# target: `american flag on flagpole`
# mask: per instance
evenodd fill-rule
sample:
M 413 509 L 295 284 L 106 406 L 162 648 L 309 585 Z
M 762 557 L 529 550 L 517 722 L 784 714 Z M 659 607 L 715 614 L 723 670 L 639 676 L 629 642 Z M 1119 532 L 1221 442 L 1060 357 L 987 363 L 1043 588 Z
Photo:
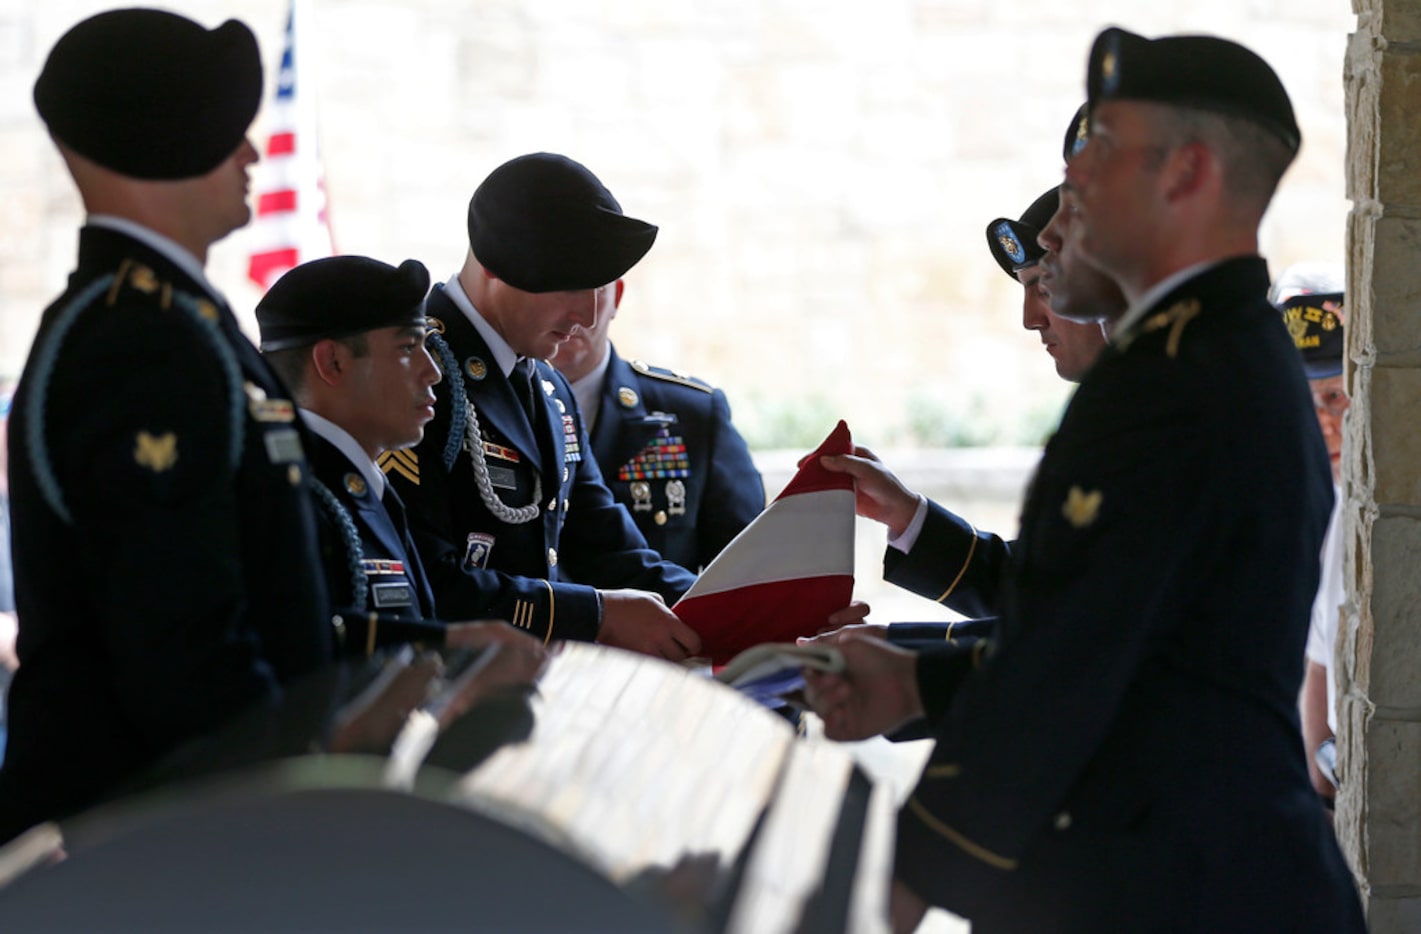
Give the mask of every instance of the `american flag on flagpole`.
M 299 0 L 290 0 L 283 54 L 275 95 L 267 111 L 266 125 L 269 131 L 259 170 L 255 206 L 256 218 L 249 231 L 251 249 L 247 276 L 265 291 L 281 274 L 301 263 L 335 254 L 328 221 L 326 192 L 317 142 L 314 95 L 304 79 L 307 73 L 296 53 L 296 28 Z

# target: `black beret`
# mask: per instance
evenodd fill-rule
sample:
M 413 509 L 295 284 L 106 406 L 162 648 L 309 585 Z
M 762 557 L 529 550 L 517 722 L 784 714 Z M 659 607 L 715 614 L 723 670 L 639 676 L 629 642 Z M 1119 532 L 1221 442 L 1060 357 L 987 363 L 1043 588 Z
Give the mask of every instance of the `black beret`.
M 348 255 L 315 260 L 295 267 L 279 278 L 256 306 L 262 351 L 273 351 L 313 344 L 321 339 L 346 337 L 377 329 L 407 325 L 422 325 L 425 321 L 423 302 L 431 281 L 426 267 L 417 260 L 407 259 L 397 268 L 367 257 Z
M 1343 293 L 1338 292 L 1326 294 L 1314 293 L 1297 294 L 1285 300 L 1281 306 L 1283 318 L 1296 347 L 1302 355 L 1305 370 L 1309 379 L 1323 379 L 1339 375 L 1343 371 L 1344 331 L 1341 317 L 1337 312 L 1343 304 Z
M 1034 201 L 1016 222 L 1001 217 L 987 225 L 986 234 L 989 250 L 1000 267 L 1015 280 L 1017 272 L 1038 263 L 1046 252 L 1036 240 L 1055 214 L 1059 205 L 1059 188 L 1053 187 Z
M 101 166 L 138 179 L 180 179 L 208 174 L 238 148 L 258 110 L 262 91 L 262 66 L 255 37 L 246 25 L 233 19 L 210 31 L 180 15 L 152 9 L 124 9 L 100 13 L 75 25 L 54 45 L 34 86 L 34 102 L 54 138 Z
M 1259 56 L 1235 42 L 1212 36 L 1190 35 L 1167 36 L 1151 40 L 1118 28 L 1108 28 L 1096 38 L 1090 54 L 1087 79 L 1088 105 L 1091 109 L 1105 100 L 1141 100 L 1212 112 L 1247 120 L 1276 136 L 1295 154 L 1300 144 L 1300 134 L 1288 96 L 1274 70 Z
M 468 208 L 468 228 L 470 247 L 483 268 L 515 288 L 529 292 L 575 291 L 597 288 L 618 279 L 647 253 L 656 238 L 658 227 L 624 215 L 618 202 L 590 170 L 564 155 L 537 153 L 514 158 L 493 171 L 475 191 Z

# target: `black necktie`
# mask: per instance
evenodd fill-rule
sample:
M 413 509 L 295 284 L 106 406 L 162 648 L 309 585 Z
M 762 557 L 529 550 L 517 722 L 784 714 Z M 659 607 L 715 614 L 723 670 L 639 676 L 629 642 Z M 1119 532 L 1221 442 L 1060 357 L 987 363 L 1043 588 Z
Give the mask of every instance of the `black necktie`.
M 518 395 L 531 426 L 536 430 L 537 425 L 535 385 L 535 368 L 533 362 L 530 358 L 521 358 L 515 365 L 512 383 L 515 394 Z

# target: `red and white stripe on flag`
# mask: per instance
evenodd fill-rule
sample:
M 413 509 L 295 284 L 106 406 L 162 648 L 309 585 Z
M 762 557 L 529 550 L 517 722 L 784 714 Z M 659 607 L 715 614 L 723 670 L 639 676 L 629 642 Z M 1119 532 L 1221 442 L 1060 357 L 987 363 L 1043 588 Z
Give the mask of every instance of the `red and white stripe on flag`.
M 720 666 L 748 647 L 767 642 L 792 642 L 797 636 L 813 635 L 824 628 L 827 615 L 850 604 L 853 588 L 855 504 L 852 480 L 847 474 L 833 473 L 819 465 L 820 455 L 853 453 L 852 441 L 848 426 L 842 420 L 825 441 L 811 454 L 779 496 L 717 556 L 673 608 L 678 617 L 702 637 L 704 655 Z
M 327 200 L 317 142 L 314 96 L 305 84 L 306 71 L 296 53 L 297 0 L 292 0 L 288 14 L 283 55 L 274 97 L 267 108 L 265 124 L 269 132 L 257 170 L 257 187 L 254 201 L 255 219 L 247 235 L 251 250 L 248 266 L 248 277 L 264 291 L 283 273 L 301 263 L 334 254 L 327 213 Z

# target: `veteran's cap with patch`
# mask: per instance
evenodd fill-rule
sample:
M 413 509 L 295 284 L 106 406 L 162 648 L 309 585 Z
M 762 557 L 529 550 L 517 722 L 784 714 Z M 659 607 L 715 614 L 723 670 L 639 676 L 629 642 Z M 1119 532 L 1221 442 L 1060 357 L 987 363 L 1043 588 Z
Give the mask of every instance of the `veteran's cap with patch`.
M 1279 307 L 1290 335 L 1303 358 L 1304 368 L 1309 379 L 1324 379 L 1342 374 L 1345 347 L 1343 306 L 1345 285 L 1345 269 L 1340 263 L 1318 262 L 1302 262 L 1286 268 L 1270 289 L 1269 298 Z
M 514 158 L 494 170 L 475 191 L 468 208 L 468 232 L 471 249 L 483 268 L 517 289 L 530 292 L 576 291 L 597 288 L 617 280 L 643 257 L 655 241 L 658 227 L 625 215 L 618 201 L 589 169 L 568 157 L 550 153 L 534 153 Z
M 408 259 L 397 268 L 364 256 L 339 256 L 316 260 L 294 267 L 277 280 L 256 307 L 262 350 L 268 352 L 309 345 L 326 338 L 340 338 L 382 328 L 425 324 L 423 301 L 431 283 L 428 271 L 418 260 Z
M 1093 111 L 1100 102 L 1112 100 L 1140 100 L 1211 112 L 1244 119 L 1272 133 L 1295 154 L 1300 146 L 1300 133 L 1289 98 L 1274 70 L 1255 53 L 1236 42 L 1208 35 L 1174 35 L 1151 39 L 1112 26 L 1098 35 L 1090 53 L 1087 79 L 1088 107 Z
M 262 66 L 255 36 L 245 24 L 231 19 L 211 31 L 182 16 L 154 9 L 122 9 L 103 12 L 78 23 L 61 37 L 50 52 L 32 91 L 36 108 L 53 137 L 98 165 L 136 179 L 171 180 L 205 175 L 231 156 L 244 139 L 259 107 L 262 88 Z
M 1016 273 L 1039 262 L 1046 252 L 1037 242 L 1037 237 L 1050 221 L 1059 206 L 1059 190 L 1053 187 L 1035 200 L 1017 220 L 1001 218 L 992 221 L 986 228 L 987 242 L 993 258 L 1008 275 L 1015 279 Z

